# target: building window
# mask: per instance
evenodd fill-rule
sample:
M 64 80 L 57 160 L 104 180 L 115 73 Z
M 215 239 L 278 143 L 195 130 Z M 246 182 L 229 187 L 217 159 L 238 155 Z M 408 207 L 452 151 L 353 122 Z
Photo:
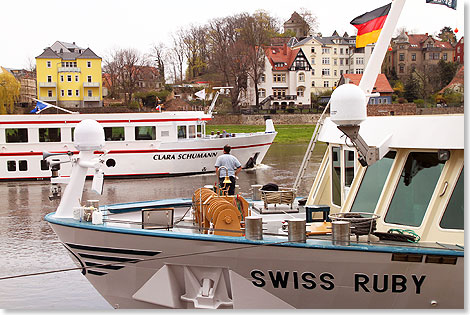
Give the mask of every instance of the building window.
M 261 74 L 260 78 L 260 82 L 263 83 L 266 81 L 266 77 L 265 74 Z
M 356 64 L 359 65 L 363 65 L 364 63 L 364 58 L 360 57 L 356 58 Z
M 414 61 L 416 61 L 416 55 L 414 52 L 411 56 L 411 60 Z M 401 53 L 400 57 L 402 55 Z
M 305 88 L 303 87 L 298 87 L 297 90 L 297 96 L 300 97 L 304 97 L 304 92 Z
M 79 80 L 79 76 L 77 75 L 75 75 L 75 81 L 78 82 Z
M 124 127 L 104 127 L 105 140 L 108 141 L 124 141 Z
M 311 72 L 312 76 L 316 75 L 315 74 L 315 69 L 312 69 Z
M 273 77 L 273 82 L 286 82 L 286 75 L 284 74 L 274 74 Z
M 460 46 L 458 46 L 457 49 L 457 53 L 460 53 Z
M 329 87 L 329 81 L 324 81 L 324 87 Z
M 337 54 L 337 48 L 334 48 L 333 51 L 334 54 Z
M 443 60 L 447 61 L 445 60 L 449 59 L 447 57 L 447 53 L 443 53 Z
M 399 73 L 404 73 L 404 65 L 399 65 Z
M 28 142 L 28 129 L 26 128 L 9 128 L 5 129 L 5 135 L 6 143 L 19 143 Z
M 349 49 L 347 48 L 345 48 L 345 54 L 349 54 Z
M 311 47 L 311 53 L 315 53 L 315 47 Z
M 344 59 L 342 58 L 340 58 L 340 65 L 342 66 L 344 63 Z
M 378 104 L 382 104 L 382 99 L 380 98 L 378 98 Z
M 312 87 L 315 87 L 315 81 L 312 81 L 311 84 Z
M 334 70 L 334 75 L 336 78 L 337 74 L 337 70 Z
M 87 77 L 87 82 L 91 83 L 92 81 L 92 77 L 93 76 L 89 75 Z
M 70 98 L 73 94 L 71 89 L 70 89 L 68 91 L 67 89 L 67 94 Z
M 67 75 L 67 82 L 72 82 L 72 75 Z
M 340 50 L 340 54 L 343 54 L 343 48 L 340 48 L 339 52 Z
M 48 97 L 53 97 L 53 93 L 52 90 L 48 90 Z
M 258 91 L 258 94 L 260 98 L 265 98 L 266 96 L 266 90 L 262 88 L 261 87 Z
M 52 77 L 53 76 L 49 75 L 47 77 L 47 82 L 52 82 Z
M 355 69 L 355 73 L 358 74 L 362 74 L 364 70 L 362 69 Z
M 349 60 L 347 57 L 345 60 L 345 65 L 348 65 L 349 64 Z
M 64 97 L 65 96 L 65 92 L 62 88 L 61 92 L 61 96 Z
M 314 65 L 315 65 L 315 58 L 311 58 L 311 64 Z
M 39 128 L 39 142 L 61 142 L 61 135 L 60 128 Z
M 325 76 L 329 76 L 330 74 L 330 69 L 322 69 L 322 75 Z
M 325 65 L 329 65 L 330 63 L 330 58 L 328 57 L 323 57 L 322 60 L 322 64 Z
M 87 61 L 87 68 L 91 68 L 91 61 Z
M 335 59 L 337 58 L 333 59 L 333 65 L 336 66 L 337 64 L 337 59 Z
M 91 91 L 90 89 L 86 91 L 88 92 L 87 93 L 88 97 L 92 97 L 93 95 L 92 89 Z
M 298 78 L 299 82 L 304 82 L 305 80 L 305 74 L 303 73 L 299 73 Z
M 138 140 L 156 140 L 156 127 L 154 126 L 138 126 L 136 127 L 135 128 L 135 139 Z
M 322 48 L 322 54 L 330 54 L 330 48 Z
M 79 96 L 79 91 L 77 88 L 75 91 L 75 96 Z
M 47 61 L 47 68 L 51 68 L 51 61 Z
M 62 75 L 60 75 L 60 81 L 63 82 L 64 82 L 64 76 Z
M 370 98 L 369 103 L 370 104 L 374 105 L 375 103 L 375 98 Z

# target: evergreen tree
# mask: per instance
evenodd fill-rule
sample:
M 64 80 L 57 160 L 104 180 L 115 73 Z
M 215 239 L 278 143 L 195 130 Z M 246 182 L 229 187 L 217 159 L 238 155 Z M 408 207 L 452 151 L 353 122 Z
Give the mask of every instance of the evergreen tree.
M 405 83 L 404 90 L 404 96 L 407 100 L 409 102 L 413 102 L 414 100 L 419 98 L 419 84 L 415 77 L 411 73 Z

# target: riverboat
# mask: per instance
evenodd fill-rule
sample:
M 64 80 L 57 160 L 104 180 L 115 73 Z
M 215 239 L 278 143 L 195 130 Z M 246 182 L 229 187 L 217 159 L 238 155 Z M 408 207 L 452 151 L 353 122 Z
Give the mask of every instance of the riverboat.
M 213 172 L 216 158 L 223 152 L 224 145 L 228 144 L 232 146 L 232 152 L 246 168 L 261 163 L 277 133 L 270 119 L 266 132 L 244 133 L 232 133 L 224 131 L 213 134 L 206 134 L 206 123 L 212 119 L 212 114 L 199 111 L 176 111 L 156 113 L 70 114 L 7 115 L 0 117 L 0 180 L 25 180 L 48 179 L 52 176 L 51 161 L 62 176 L 71 174 L 71 164 L 67 163 L 72 155 L 78 153 L 73 147 L 74 131 L 77 124 L 84 119 L 94 119 L 104 126 L 106 145 L 106 153 L 103 169 L 105 177 L 160 176 L 184 175 Z M 50 158 L 49 162 L 43 159 L 43 151 Z
M 197 188 L 191 199 L 159 200 L 100 206 L 94 199 L 83 206 L 81 200 L 87 171 L 90 167 L 96 173 L 91 188 L 99 193 L 103 190 L 99 173 L 103 159 L 92 153 L 103 149 L 105 144 L 103 128 L 95 121 L 82 121 L 76 128 L 75 146 L 81 153 L 72 159 L 72 174 L 56 212 L 47 215 L 46 219 L 85 276 L 103 297 L 115 308 L 240 309 L 270 308 L 401 309 L 443 308 L 448 309 L 464 308 L 464 115 L 365 117 L 366 96 L 377 76 L 381 62 L 371 62 L 376 65 L 366 69 L 360 86 L 344 85 L 337 88 L 331 96 L 331 116 L 324 121 L 318 139 L 329 144 L 304 207 L 298 204 L 298 199 L 285 205 L 281 194 L 288 191 L 263 191 L 263 196 L 271 194 L 273 198 L 247 200 L 241 196 L 227 196 L 223 189 Z M 372 58 L 382 60 L 405 0 L 394 0 Z

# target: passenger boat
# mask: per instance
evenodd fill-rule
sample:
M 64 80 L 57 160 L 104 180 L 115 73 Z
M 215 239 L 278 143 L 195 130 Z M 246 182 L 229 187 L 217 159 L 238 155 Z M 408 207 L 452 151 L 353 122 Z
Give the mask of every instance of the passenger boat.
M 246 133 L 234 133 L 206 134 L 206 123 L 212 119 L 212 114 L 199 111 L 149 113 L 71 114 L 7 115 L 0 116 L 0 180 L 26 180 L 47 179 L 51 178 L 51 170 L 48 163 L 43 158 L 43 152 L 54 153 L 55 164 L 61 175 L 70 175 L 71 164 L 62 162 L 68 162 L 72 154 L 77 153 L 73 145 L 74 136 L 73 132 L 77 124 L 84 119 L 93 119 L 101 123 L 104 128 L 107 154 L 103 157 L 105 161 L 103 166 L 104 176 L 111 177 L 154 176 L 169 176 L 213 172 L 216 158 L 223 152 L 223 146 L 227 144 L 232 146 L 232 152 L 245 167 L 252 167 L 257 164 L 261 163 L 276 135 L 271 119 L 267 120 L 269 127 L 266 132 Z
M 355 87 L 348 85 L 337 87 L 331 98 L 331 117 L 325 120 L 318 139 L 329 144 L 305 205 L 284 205 L 281 197 L 273 206 L 268 200 L 247 200 L 240 196 L 227 196 L 222 189 L 198 188 L 191 199 L 162 200 L 98 206 L 94 200 L 83 206 L 81 200 L 87 169 L 92 168 L 95 175 L 91 188 L 99 193 L 103 190 L 100 174 L 102 159 L 92 153 L 104 149 L 104 131 L 97 122 L 88 120 L 76 126 L 74 144 L 80 152 L 72 161 L 72 174 L 56 212 L 47 215 L 46 219 L 85 276 L 104 298 L 115 308 L 201 308 L 208 309 L 305 308 L 336 309 L 373 308 L 416 309 L 429 308 L 464 309 L 464 115 L 389 117 L 364 117 L 367 88 L 375 81 L 380 63 L 373 74 L 364 73 L 365 86 Z M 372 56 L 383 56 L 387 47 L 381 35 Z M 404 0 L 394 0 L 390 12 L 393 20 L 403 7 Z M 382 32 L 389 40 L 393 30 L 389 16 Z M 284 193 L 275 191 L 263 194 Z

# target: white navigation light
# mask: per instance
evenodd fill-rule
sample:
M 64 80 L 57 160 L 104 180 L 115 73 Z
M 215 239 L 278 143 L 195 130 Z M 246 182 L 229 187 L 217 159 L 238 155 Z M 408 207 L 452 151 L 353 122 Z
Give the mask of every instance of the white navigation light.
M 74 133 L 74 144 L 77 150 L 82 151 L 89 151 L 102 150 L 105 144 L 104 129 L 96 120 L 86 119 L 77 124 Z
M 353 84 L 343 84 L 335 89 L 332 94 L 330 100 L 330 116 L 332 121 L 339 126 L 348 125 L 359 125 L 362 121 L 366 119 L 367 115 L 366 98 L 365 94 L 360 87 Z

